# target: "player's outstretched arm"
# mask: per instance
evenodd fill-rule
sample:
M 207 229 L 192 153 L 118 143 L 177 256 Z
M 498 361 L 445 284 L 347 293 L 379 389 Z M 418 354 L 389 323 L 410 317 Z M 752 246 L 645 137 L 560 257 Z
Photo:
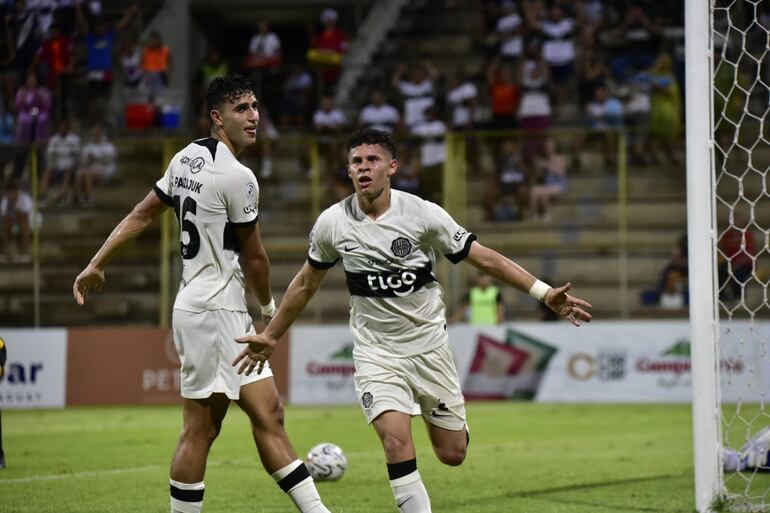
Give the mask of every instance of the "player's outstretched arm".
M 105 280 L 104 267 L 120 248 L 146 230 L 157 216 L 164 212 L 168 205 L 161 200 L 155 192 L 151 191 L 114 229 L 83 271 L 78 276 L 73 285 L 73 296 L 78 304 L 83 305 L 89 290 L 101 290 Z
M 257 373 L 261 373 L 264 363 L 268 359 L 281 336 L 286 332 L 296 319 L 316 292 L 328 270 L 315 269 L 306 262 L 292 281 L 283 297 L 279 308 L 263 332 L 255 335 L 248 335 L 236 338 L 237 342 L 247 344 L 245 349 L 237 356 L 231 365 L 236 366 L 240 363 L 238 370 L 239 375 L 244 372 L 248 375 L 257 367 Z
M 466 260 L 479 269 L 524 292 L 530 292 L 536 283 L 543 284 L 531 274 L 513 261 L 497 252 L 474 241 Z M 570 282 L 558 288 L 549 287 L 541 294 L 537 294 L 542 301 L 560 316 L 567 318 L 574 325 L 579 326 L 581 320 L 589 322 L 592 318 L 591 314 L 585 310 L 593 307 L 589 302 L 567 294 L 571 287 Z

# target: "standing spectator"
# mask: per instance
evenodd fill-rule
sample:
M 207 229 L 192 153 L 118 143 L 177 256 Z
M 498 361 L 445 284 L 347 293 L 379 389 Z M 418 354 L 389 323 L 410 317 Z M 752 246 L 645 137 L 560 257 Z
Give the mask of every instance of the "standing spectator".
M 18 244 L 17 259 L 21 262 L 27 262 L 31 260 L 30 249 L 30 228 L 33 222 L 33 202 L 31 196 L 25 191 L 20 191 L 17 181 L 11 180 L 8 185 L 0 203 L 0 215 L 3 227 L 2 238 L 0 242 L 0 259 L 7 261 L 9 245 L 15 235 L 18 235 Z
M 27 8 L 25 1 L 19 0 L 13 4 L 13 13 L 6 16 L 4 28 L 6 43 L 10 51 L 11 62 L 9 68 L 12 70 L 8 78 L 14 89 L 18 83 L 19 79 L 25 77 L 30 70 L 42 42 L 41 33 L 38 18 L 33 10 Z
M 393 134 L 399 126 L 401 119 L 399 112 L 394 106 L 387 104 L 385 96 L 382 91 L 374 90 L 371 96 L 371 103 L 363 108 L 359 115 L 359 126 L 362 128 L 373 128 Z
M 592 46 L 583 49 L 583 54 L 581 60 L 579 76 L 579 96 L 580 106 L 585 105 L 593 99 L 594 92 L 597 87 L 607 83 L 609 76 L 607 68 L 605 64 L 606 59 Z
M 500 156 L 496 165 L 496 170 L 485 191 L 484 199 L 485 215 L 487 221 L 503 220 L 524 219 L 529 206 L 529 172 L 521 152 L 518 141 L 514 139 L 508 139 L 503 142 Z M 502 196 L 513 195 L 516 201 L 515 209 L 503 208 L 501 202 Z
M 659 7 L 656 2 L 648 0 L 637 0 L 627 4 L 624 12 L 623 21 L 614 28 L 615 35 L 621 42 L 615 50 L 615 54 L 610 63 L 613 77 L 616 83 L 623 83 L 630 74 L 629 70 L 641 71 L 651 66 L 657 53 L 663 26 L 662 20 L 657 14 Z
M 432 63 L 426 61 L 419 65 L 415 65 L 411 67 L 408 80 L 402 77 L 408 68 L 403 63 L 398 65 L 391 79 L 392 86 L 400 93 L 403 101 L 403 117 L 406 128 L 410 131 L 418 124 L 425 120 L 425 110 L 435 104 L 435 89 L 434 82 L 438 77 L 438 70 Z
M 568 98 L 574 70 L 575 51 L 574 36 L 576 26 L 574 19 L 565 16 L 560 4 L 553 3 L 549 11 L 549 17 L 540 23 L 540 31 L 544 39 L 542 50 L 544 60 L 548 64 L 556 102 L 560 106 L 564 104 Z
M 18 90 L 15 98 L 16 126 L 16 135 L 15 139 L 16 153 L 13 176 L 16 180 L 20 178 L 25 168 L 30 145 L 35 144 L 39 151 L 48 139 L 50 114 L 52 103 L 50 91 L 39 83 L 35 72 L 29 72 L 26 76 L 25 85 Z M 41 165 L 39 158 L 37 165 Z
M 530 204 L 531 218 L 546 221 L 550 221 L 550 209 L 553 201 L 565 193 L 567 188 L 567 158 L 558 151 L 557 143 L 554 138 L 550 137 L 545 140 L 543 157 L 536 162 L 535 182 L 531 188 Z
M 105 183 L 115 174 L 117 152 L 113 143 L 109 141 L 102 125 L 98 124 L 93 127 L 91 137 L 83 147 L 80 162 L 80 168 L 76 177 L 76 197 L 79 203 L 84 206 L 91 206 L 95 205 L 94 192 L 94 185 Z
M 679 141 L 682 129 L 682 111 L 681 98 L 678 83 L 673 73 L 672 60 L 668 54 L 660 54 L 650 71 L 652 87 L 650 127 L 653 145 L 653 158 L 661 161 L 658 147 L 662 147 L 663 152 L 670 163 L 679 164 L 680 160 L 674 151 L 675 143 Z
M 334 104 L 334 98 L 329 94 L 323 96 L 320 107 L 315 112 L 313 118 L 313 124 L 315 132 L 318 136 L 319 151 L 325 168 L 325 176 L 328 178 L 330 187 L 332 186 L 333 176 L 337 168 L 336 164 L 341 153 L 341 137 L 347 122 L 346 116 L 342 110 Z
M 75 176 L 80 155 L 81 143 L 79 136 L 73 132 L 70 121 L 64 118 L 57 123 L 57 131 L 51 138 L 47 147 L 46 166 L 40 184 L 40 195 L 41 203 L 46 202 L 49 185 L 52 181 L 61 183 L 61 189 L 54 199 L 54 203 L 70 202 L 70 189 Z
M 492 117 L 490 128 L 497 130 L 510 130 L 517 128 L 517 116 L 520 100 L 520 87 L 510 66 L 502 64 L 500 59 L 496 58 L 487 69 L 487 79 L 491 104 Z
M 125 96 L 128 101 L 137 101 L 137 97 L 140 90 L 143 85 L 142 62 L 142 57 L 136 39 L 132 36 L 126 38 L 122 45 L 120 53 L 120 59 L 122 74 L 122 80 Z
M 446 152 L 445 137 L 447 129 L 443 121 L 439 118 L 437 107 L 429 106 L 425 112 L 425 120 L 413 127 L 412 134 L 420 140 L 420 169 L 419 174 L 421 194 L 422 198 L 440 205 L 443 201 L 444 163 L 446 159 Z
M 500 4 L 501 14 L 497 21 L 496 30 L 499 40 L 499 57 L 509 62 L 511 65 L 516 66 L 523 53 L 523 40 L 522 36 L 523 28 L 523 20 L 519 14 L 515 3 L 511 0 L 503 0 Z
M 282 124 L 301 127 L 305 127 L 312 111 L 311 106 L 313 87 L 313 78 L 310 72 L 302 67 L 296 65 L 283 83 L 283 101 Z
M 150 94 L 150 100 L 155 101 L 160 93 L 164 91 L 169 83 L 169 75 L 172 64 L 172 58 L 169 47 L 164 45 L 160 33 L 154 30 L 149 35 L 149 39 L 142 52 L 142 71 L 144 79 L 144 83 Z
M 139 4 L 135 4 L 126 10 L 123 16 L 114 26 L 110 26 L 104 18 L 98 16 L 89 23 L 82 9 L 77 9 L 80 31 L 85 34 L 87 73 L 87 77 L 89 88 L 89 116 L 92 121 L 101 120 L 104 115 L 106 102 L 113 83 L 113 55 L 116 32 L 122 31 L 139 11 Z
M 68 116 L 70 79 L 74 68 L 74 45 L 71 36 L 62 32 L 60 24 L 55 22 L 51 27 L 50 35 L 44 40 L 36 58 L 37 62 L 45 63 L 47 70 L 47 86 L 54 94 L 54 116 L 57 120 Z
M 539 42 L 535 39 L 531 39 L 527 44 L 526 57 L 521 66 L 521 77 L 522 95 L 518 115 L 521 129 L 525 132 L 523 143 L 523 156 L 529 162 L 541 153 L 546 130 L 550 127 L 552 110 L 547 85 L 549 78 L 549 70 L 542 56 Z
M 632 156 L 636 163 L 645 164 L 649 162 L 649 135 L 652 105 L 651 96 L 651 78 L 649 73 L 643 72 L 632 77 L 621 89 L 624 100 L 624 109 L 626 122 L 631 129 L 627 135 L 632 151 Z
M 617 130 L 623 126 L 624 118 L 623 103 L 617 98 L 609 94 L 606 86 L 598 86 L 594 93 L 594 99 L 586 105 L 585 112 L 587 128 L 591 129 L 589 137 L 593 139 L 597 139 L 601 142 L 605 168 L 609 170 L 615 167 L 616 163 L 617 143 Z
M 449 324 L 464 321 L 476 326 L 491 326 L 503 323 L 505 319 L 505 306 L 502 293 L 498 287 L 494 285 L 494 280 L 492 276 L 483 272 L 479 272 L 475 279 L 475 284 L 464 297 L 460 306 L 453 316 L 448 319 Z
M 250 39 L 247 56 L 244 63 L 247 70 L 251 71 L 252 81 L 256 88 L 258 97 L 272 97 L 279 88 L 279 77 L 278 73 L 282 63 L 282 48 L 280 39 L 271 29 L 270 24 L 265 18 L 258 22 L 255 33 Z
M 339 76 L 342 59 L 348 50 L 349 38 L 338 26 L 339 15 L 334 9 L 326 8 L 320 14 L 320 21 L 323 26 L 322 31 L 313 37 L 311 50 L 307 53 L 309 61 L 320 66 L 320 75 L 327 91 L 334 87 Z
M 464 80 L 457 74 L 451 77 L 449 90 L 447 93 L 447 102 L 451 109 L 451 125 L 454 130 L 460 130 L 473 129 L 477 118 L 477 110 L 478 90 L 474 83 L 469 80 Z

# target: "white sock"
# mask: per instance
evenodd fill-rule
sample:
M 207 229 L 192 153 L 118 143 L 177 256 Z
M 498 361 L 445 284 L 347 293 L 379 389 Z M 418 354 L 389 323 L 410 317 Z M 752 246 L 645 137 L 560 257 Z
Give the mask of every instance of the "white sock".
M 170 480 L 170 491 L 171 497 L 170 501 L 171 513 L 200 513 L 203 505 L 203 496 L 205 488 L 204 482 L 189 484 Z
M 415 470 L 409 474 L 399 478 L 390 480 L 390 485 L 398 508 L 401 513 L 431 513 L 430 501 L 425 487 L 420 476 L 419 471 Z
M 301 460 L 297 459 L 288 465 L 271 474 L 273 478 L 285 493 L 286 492 L 291 498 L 301 513 L 330 513 L 328 509 L 322 503 L 313 480 L 304 464 Z

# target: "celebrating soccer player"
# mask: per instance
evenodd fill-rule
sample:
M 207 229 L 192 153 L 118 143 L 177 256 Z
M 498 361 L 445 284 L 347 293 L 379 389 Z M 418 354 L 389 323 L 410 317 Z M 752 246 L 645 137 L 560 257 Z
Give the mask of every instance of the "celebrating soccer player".
M 255 143 L 259 118 L 258 105 L 250 82 L 237 74 L 212 80 L 207 96 L 212 124 L 211 137 L 194 141 L 174 156 L 164 175 L 149 194 L 121 221 L 74 283 L 73 292 L 77 303 L 83 304 L 89 289 L 100 290 L 105 281 L 104 266 L 119 249 L 142 232 L 169 207 L 173 207 L 180 225 L 181 256 L 184 262 L 181 281 L 173 312 L 173 338 L 181 360 L 181 394 L 183 398 L 183 429 L 171 464 L 170 487 L 172 513 L 199 513 L 203 504 L 205 467 L 210 448 L 219 431 L 231 400 L 236 402 L 249 417 L 262 464 L 303 513 L 328 513 L 303 462 L 297 456 L 283 427 L 283 412 L 269 367 L 262 374 L 240 375 L 228 364 L 240 351 L 234 337 L 255 332 L 246 307 L 245 286 L 256 293 L 265 323 L 275 313 L 275 307 L 269 283 L 270 264 L 262 243 L 258 221 L 259 188 L 253 173 L 235 158 L 246 148 Z
M 480 244 L 472 233 L 459 226 L 443 208 L 410 194 L 391 189 L 390 181 L 397 169 L 395 144 L 388 133 L 368 128 L 355 133 L 347 143 L 348 172 L 356 193 L 322 212 L 311 233 L 308 259 L 291 283 L 274 318 L 260 335 L 250 334 L 237 340 L 248 345 L 233 362 L 241 374 L 259 373 L 268 368 L 266 361 L 281 335 L 288 329 L 318 288 L 328 269 L 342 258 L 351 299 L 350 324 L 354 339 L 355 387 L 366 417 L 382 441 L 392 491 L 400 512 L 430 513 L 430 500 L 417 470 L 416 453 L 411 434 L 411 418 L 419 405 L 437 458 L 447 465 L 460 465 L 465 458 L 469 439 L 464 402 L 453 354 L 449 346 L 442 290 L 433 273 L 437 253 L 456 263 L 466 259 L 481 271 L 530 294 L 575 325 L 591 319 L 589 302 L 569 295 L 570 283 L 554 289 L 502 255 Z

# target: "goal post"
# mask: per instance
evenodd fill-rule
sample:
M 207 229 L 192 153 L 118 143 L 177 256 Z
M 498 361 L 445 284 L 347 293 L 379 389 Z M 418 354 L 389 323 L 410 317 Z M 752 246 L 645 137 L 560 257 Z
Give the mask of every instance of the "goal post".
M 712 23 L 711 0 L 685 0 L 686 117 L 686 151 L 690 316 L 692 372 L 692 412 L 694 455 L 695 501 L 697 511 L 703 513 L 711 511 L 711 505 L 721 496 L 723 488 L 720 458 L 721 443 L 719 402 L 717 285 L 715 273 L 717 228 L 714 201 L 715 172 L 713 164 L 712 95 Z

